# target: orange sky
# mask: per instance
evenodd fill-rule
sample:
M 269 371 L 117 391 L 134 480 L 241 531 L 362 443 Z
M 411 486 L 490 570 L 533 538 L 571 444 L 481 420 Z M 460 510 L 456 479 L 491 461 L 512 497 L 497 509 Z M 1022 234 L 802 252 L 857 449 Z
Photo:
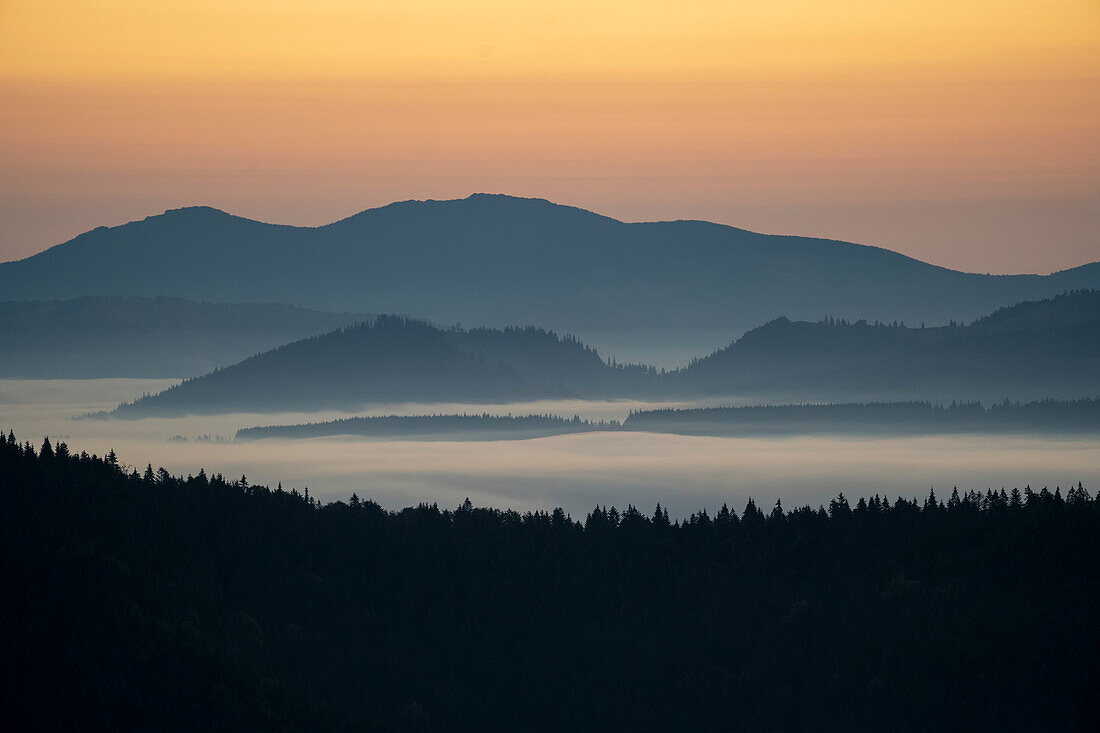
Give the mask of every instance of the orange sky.
M 1095 0 L 910 2 L 838 1 L 704 2 L 401 2 L 154 1 L 2 0 L 0 15 L 0 260 L 25 256 L 100 224 L 112 225 L 181 205 L 204 203 L 266 221 L 317 225 L 394 199 L 459 197 L 478 190 L 544 197 L 627 219 L 703 218 L 767 232 L 829 236 L 885 246 L 943 265 L 985 272 L 1052 271 L 1100 258 L 1100 3 Z

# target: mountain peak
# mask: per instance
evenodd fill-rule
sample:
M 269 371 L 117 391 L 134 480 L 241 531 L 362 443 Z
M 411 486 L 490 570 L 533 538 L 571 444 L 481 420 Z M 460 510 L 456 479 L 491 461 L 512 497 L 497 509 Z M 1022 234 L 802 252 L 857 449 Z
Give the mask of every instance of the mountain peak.
M 148 216 L 143 219 L 134 221 L 128 224 L 147 224 L 158 225 L 163 228 L 185 230 L 195 226 L 216 228 L 225 225 L 251 224 L 266 227 L 279 227 L 283 226 L 245 217 L 208 205 L 194 205 L 182 207 L 167 209 L 163 213 Z
M 236 218 L 230 214 L 220 209 L 207 205 L 195 205 L 164 210 L 163 214 L 146 217 L 147 220 L 163 217 L 187 217 L 191 218 L 204 217 L 221 217 Z
M 533 216 L 554 216 L 577 217 L 598 221 L 619 223 L 615 219 L 578 207 L 556 203 L 544 198 L 523 197 L 499 193 L 475 192 L 463 198 L 447 199 L 412 199 L 396 202 L 362 211 L 328 225 L 337 226 L 378 216 L 408 211 L 457 214 L 467 216 L 473 212 L 480 215 L 527 218 Z

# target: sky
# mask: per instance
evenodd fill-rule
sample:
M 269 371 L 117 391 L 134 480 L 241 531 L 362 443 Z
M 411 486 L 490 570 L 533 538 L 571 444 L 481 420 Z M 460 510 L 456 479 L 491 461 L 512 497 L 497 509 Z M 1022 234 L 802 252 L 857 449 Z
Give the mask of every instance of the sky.
M 0 260 L 23 258 L 96 226 L 119 224 L 183 205 L 203 204 L 278 224 L 319 225 L 393 200 L 462 197 L 477 191 L 549 198 L 627 220 L 704 219 L 769 233 L 814 235 L 878 245 L 945 266 L 977 272 L 1049 272 L 1100 259 L 1100 3 L 1095 0 L 770 0 L 766 2 L 430 0 L 378 3 L 361 0 L 1 0 L 0 5 Z

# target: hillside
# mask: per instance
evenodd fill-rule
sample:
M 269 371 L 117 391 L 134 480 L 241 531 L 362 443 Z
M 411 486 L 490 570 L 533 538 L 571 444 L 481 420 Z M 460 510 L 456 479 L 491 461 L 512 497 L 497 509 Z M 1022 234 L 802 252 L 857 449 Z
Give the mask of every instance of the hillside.
M 968 321 L 1003 305 L 1086 287 L 1100 287 L 1100 263 L 1049 275 L 990 276 L 955 272 L 878 248 L 822 239 L 764 235 L 700 221 L 627 223 L 542 200 L 480 194 L 454 201 L 409 201 L 378 208 L 318 228 L 280 226 L 242 219 L 208 207 L 183 208 L 120 226 L 96 229 L 22 261 L 0 264 L 0 299 L 39 300 L 89 295 L 178 297 L 219 302 L 287 302 L 316 309 L 375 313 L 399 312 L 441 323 L 470 323 L 494 327 L 531 322 L 599 345 L 609 357 L 668 366 L 684 363 L 756 325 L 781 316 L 813 320 L 828 312 L 838 317 L 945 324 L 951 319 Z
M 480 401 L 495 402 L 552 397 L 603 396 L 624 391 L 626 386 L 656 382 L 658 373 L 641 367 L 613 367 L 603 362 L 594 350 L 541 329 L 472 330 L 441 329 L 420 321 L 385 315 L 372 321 L 286 345 L 119 407 L 113 414 L 122 417 L 250 411 L 263 412 L 333 408 L 353 410 L 365 404 L 393 402 Z
M 779 319 L 747 333 L 730 346 L 673 373 L 642 366 L 611 365 L 579 340 L 537 328 L 441 329 L 426 323 L 392 316 L 289 344 L 120 407 L 113 413 L 119 417 L 337 408 L 352 411 L 365 405 L 392 402 L 501 402 L 538 398 L 749 397 L 778 401 L 925 400 L 1024 400 L 1090 397 L 1100 393 L 1100 321 L 1094 318 L 1100 291 L 1084 291 L 1015 306 L 968 325 L 926 328 L 827 320 L 815 323 Z
M 873 399 L 999 400 L 1085 397 L 1100 394 L 1100 291 L 1082 291 L 1005 308 L 965 326 L 921 327 L 830 319 L 814 323 L 778 319 L 749 332 L 735 342 L 671 376 L 679 393 L 749 395 L 798 400 Z
M 133 298 L 89 297 L 60 301 L 0 302 L 0 377 L 49 378 L 152 377 L 190 377 L 209 372 L 219 366 L 227 366 L 264 350 L 366 319 L 366 315 L 319 312 L 288 305 L 203 303 L 173 298 Z

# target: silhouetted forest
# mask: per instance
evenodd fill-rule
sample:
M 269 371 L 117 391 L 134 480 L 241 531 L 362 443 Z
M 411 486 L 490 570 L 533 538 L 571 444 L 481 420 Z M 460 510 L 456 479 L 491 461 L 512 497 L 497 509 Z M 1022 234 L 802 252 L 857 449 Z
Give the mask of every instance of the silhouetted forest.
M 575 416 L 571 419 L 550 415 L 505 416 L 485 414 L 457 414 L 360 417 L 313 423 L 251 427 L 236 431 L 236 440 L 245 441 L 269 438 L 306 438 L 343 435 L 403 439 L 428 438 L 444 438 L 452 440 L 486 440 L 521 439 L 620 428 L 619 422 L 589 421 Z
M 596 508 L 582 522 L 556 511 L 525 513 L 462 506 L 452 511 L 424 505 L 392 512 L 359 498 L 322 505 L 307 494 L 204 474 L 184 478 L 122 466 L 113 452 L 101 459 L 44 442 L 38 451 L 9 435 L 0 445 L 3 706 L 8 729 L 453 730 L 1093 730 L 1098 716 L 1100 503 L 1084 488 L 930 494 L 927 499 L 834 499 L 827 508 L 721 510 L 675 521 L 663 510 Z
M 939 405 L 929 402 L 907 402 L 852 404 L 814 404 L 651 410 L 631 412 L 623 424 L 623 429 L 706 435 L 802 434 L 825 433 L 1008 433 L 1100 433 L 1100 398 L 1067 401 L 1047 400 L 1025 403 L 1002 402 L 986 408 L 978 401 Z

